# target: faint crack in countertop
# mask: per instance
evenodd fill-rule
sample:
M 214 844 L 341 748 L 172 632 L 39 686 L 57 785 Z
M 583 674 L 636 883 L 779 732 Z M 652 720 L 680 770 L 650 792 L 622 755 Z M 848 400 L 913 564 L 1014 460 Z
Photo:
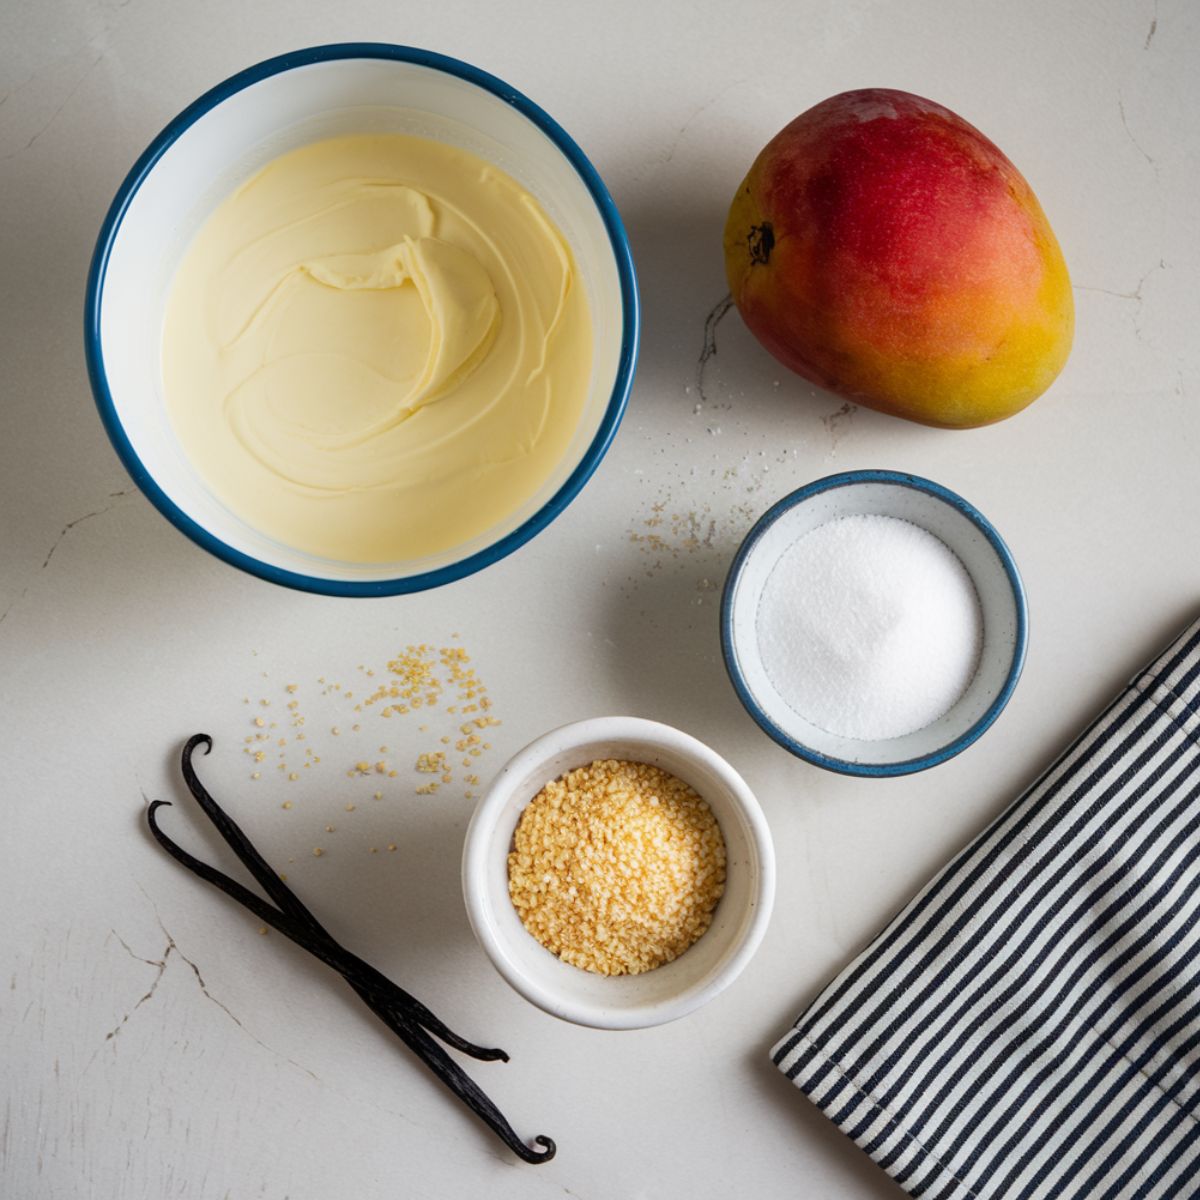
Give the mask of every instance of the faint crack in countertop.
M 1151 167 L 1154 173 L 1157 182 L 1161 180 L 1159 167 L 1156 161 L 1145 149 L 1134 135 L 1128 122 L 1121 93 L 1118 91 L 1118 107 L 1122 125 L 1129 140 Z
M 659 161 L 659 165 L 664 165 L 670 162 L 688 129 L 706 112 L 714 106 L 731 91 L 745 83 L 745 79 L 740 78 L 728 84 L 708 100 L 697 107 L 683 122 L 676 133 L 666 153 Z
M 836 454 L 837 446 L 843 435 L 844 427 L 849 427 L 857 413 L 857 406 L 850 402 L 845 402 L 836 410 L 823 416 L 821 420 L 831 439 L 830 454 Z
M 0 615 L 0 624 L 2 624 L 12 611 L 25 597 L 28 593 L 28 587 L 24 587 L 19 594 Z
M 1152 19 L 1151 19 L 1148 32 L 1144 43 L 1143 50 L 1148 50 L 1156 34 L 1158 25 L 1158 0 L 1155 0 Z
M 733 306 L 734 302 L 731 294 L 726 294 L 709 312 L 705 320 L 702 347 L 696 364 L 696 385 L 701 403 L 707 403 L 708 398 L 704 388 L 704 380 L 707 363 L 717 352 L 716 333 L 717 327 Z
M 132 958 L 139 962 L 149 965 L 162 968 L 166 964 L 161 960 L 154 960 L 145 958 L 136 954 L 128 944 L 114 929 L 110 929 L 110 933 L 127 953 Z
M 1144 303 L 1143 289 L 1150 276 L 1156 272 L 1168 268 L 1164 258 L 1160 258 L 1157 263 L 1143 273 L 1136 286 L 1132 291 L 1123 292 L 1112 289 L 1086 285 L 1074 285 L 1075 290 L 1096 293 L 1134 302 L 1140 304 Z
M 79 525 L 95 517 L 105 514 L 120 506 L 114 502 L 79 517 L 69 522 L 64 526 L 45 556 L 41 569 L 46 569 L 58 547 L 67 535 Z M 109 494 L 109 498 L 114 501 L 131 494 L 136 489 L 128 489 Z
M 66 524 L 55 539 L 46 554 L 39 570 L 44 571 L 48 566 L 58 547 L 65 537 L 78 525 L 94 517 L 102 515 L 119 506 L 118 501 L 127 496 L 134 494 L 135 487 L 108 493 L 108 499 L 113 502 L 86 514 Z M 30 590 L 27 584 L 0 614 L 0 626 L 10 614 L 25 598 Z
M 157 970 L 148 990 L 105 1036 L 103 1044 L 96 1050 L 88 1064 L 89 1068 L 106 1043 L 117 1038 L 134 1013 L 152 999 L 166 971 L 173 954 L 190 968 L 202 995 L 223 1011 L 251 1040 L 274 1056 L 303 1072 L 317 1082 L 321 1082 L 313 1071 L 262 1041 L 237 1017 L 225 1003 L 211 993 L 197 964 L 180 950 L 173 936 L 164 925 L 152 899 L 151 904 L 155 911 L 155 918 L 167 942 L 159 958 L 153 959 L 138 955 L 115 930 L 110 930 L 111 935 L 132 958 Z
M 49 118 L 28 140 L 24 145 L 0 157 L 0 161 L 8 160 L 30 149 L 39 139 L 54 123 L 105 56 L 105 52 L 101 51 L 86 67 L 61 103 L 57 106 Z
M 220 1008 L 253 1041 L 265 1050 L 307 1074 L 315 1081 L 320 1082 L 314 1072 L 264 1042 L 245 1026 L 241 1020 L 221 1001 L 211 994 L 196 963 L 184 955 L 165 926 L 154 902 L 150 900 L 157 922 L 164 935 L 168 940 L 168 952 L 174 950 L 182 961 L 190 967 L 194 974 L 201 993 L 209 1000 Z M 144 791 L 142 791 L 143 798 L 148 800 Z
M 1142 329 L 1140 319 L 1144 299 L 1143 290 L 1146 283 L 1154 273 L 1168 268 L 1164 258 L 1160 258 L 1156 264 L 1144 272 L 1134 289 L 1128 292 L 1122 292 L 1111 289 L 1082 285 L 1075 285 L 1075 290 L 1096 293 L 1131 302 L 1135 306 L 1132 312 L 1132 321 L 1135 339 L 1142 341 Z
M 105 1036 L 104 1041 L 107 1042 L 117 1038 L 134 1013 L 143 1005 L 152 999 L 167 967 L 167 962 L 172 946 L 168 945 L 161 959 L 155 960 L 147 959 L 135 954 L 119 935 L 113 934 L 130 955 L 139 961 L 155 967 L 156 973 L 147 992 L 128 1010 L 117 1024 Z M 95 1059 L 95 1053 L 91 1062 Z
M 168 932 L 164 929 L 164 934 L 169 938 L 169 949 L 177 953 L 180 958 L 192 971 L 202 994 L 225 1012 L 233 1022 L 245 1031 L 245 1026 L 225 1004 L 209 992 L 202 975 L 196 963 L 181 952 Z M 249 1036 L 265 1049 L 272 1050 L 247 1030 Z M 300 1067 L 300 1064 L 292 1063 L 308 1073 L 315 1080 L 316 1076 L 306 1068 Z

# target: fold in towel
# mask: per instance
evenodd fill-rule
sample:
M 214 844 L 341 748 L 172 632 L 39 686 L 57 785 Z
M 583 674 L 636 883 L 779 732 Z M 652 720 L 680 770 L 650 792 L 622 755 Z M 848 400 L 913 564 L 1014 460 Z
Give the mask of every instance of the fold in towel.
M 1113 1200 L 1200 1197 L 1200 620 L 1131 684 L 1046 773 L 929 883 L 866 950 L 835 979 L 771 1052 L 775 1063 L 820 1109 L 913 1196 L 1001 1198 L 1063 1197 Z

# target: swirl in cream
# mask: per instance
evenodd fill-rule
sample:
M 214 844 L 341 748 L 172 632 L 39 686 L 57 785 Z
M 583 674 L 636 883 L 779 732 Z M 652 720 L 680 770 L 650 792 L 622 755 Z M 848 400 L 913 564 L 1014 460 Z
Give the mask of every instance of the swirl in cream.
M 168 408 L 182 445 L 212 490 L 247 521 L 278 540 L 314 554 L 350 561 L 388 562 L 436 554 L 484 533 L 531 498 L 560 462 L 578 425 L 590 378 L 592 347 L 589 313 L 567 244 L 534 199 L 512 179 L 477 157 L 442 143 L 401 135 L 344 137 L 316 143 L 276 159 L 218 206 L 190 246 L 172 284 L 164 330 L 163 369 Z

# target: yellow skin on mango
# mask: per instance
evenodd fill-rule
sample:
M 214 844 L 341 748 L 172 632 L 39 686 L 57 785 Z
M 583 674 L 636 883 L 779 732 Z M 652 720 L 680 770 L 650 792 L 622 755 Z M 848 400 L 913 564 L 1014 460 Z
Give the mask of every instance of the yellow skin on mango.
M 926 424 L 960 429 L 996 422 L 1019 411 L 1047 390 L 1066 362 L 1073 338 L 1074 310 L 1069 275 L 1055 236 L 1032 190 L 1011 162 L 977 130 L 942 106 L 900 91 L 872 89 L 835 96 L 798 117 L 762 150 L 732 201 L 725 232 L 725 259 L 732 296 L 749 328 L 771 353 L 810 381 L 864 405 Z

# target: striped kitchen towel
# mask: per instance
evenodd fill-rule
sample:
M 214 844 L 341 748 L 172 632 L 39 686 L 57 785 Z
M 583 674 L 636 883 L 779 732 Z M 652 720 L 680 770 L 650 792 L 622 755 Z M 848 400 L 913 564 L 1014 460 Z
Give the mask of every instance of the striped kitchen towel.
M 1200 626 L 1198 621 L 1125 690 L 1047 772 L 931 881 L 799 1019 L 772 1051 L 774 1062 L 822 1111 L 913 1196 L 1003 1198 L 1063 1197 L 1114 1200 L 1200 1197 Z

